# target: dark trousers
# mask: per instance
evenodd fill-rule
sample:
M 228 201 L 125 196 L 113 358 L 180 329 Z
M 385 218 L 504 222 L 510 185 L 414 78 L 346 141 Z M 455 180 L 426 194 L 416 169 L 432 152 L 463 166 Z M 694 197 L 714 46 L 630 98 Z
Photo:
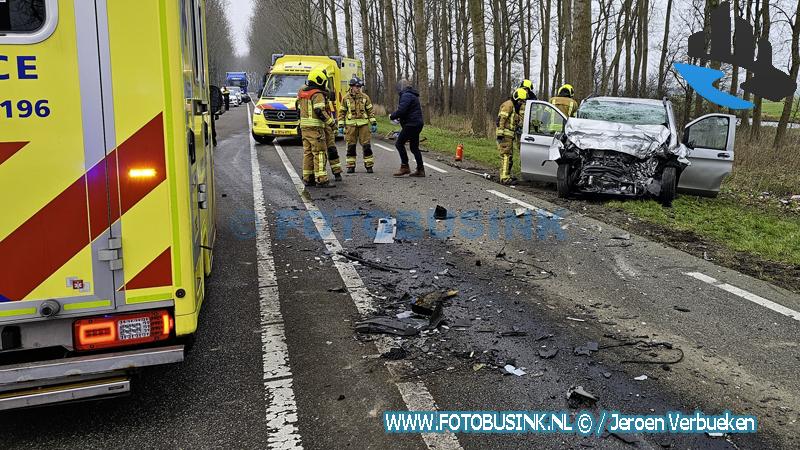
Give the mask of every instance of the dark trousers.
M 409 165 L 409 159 L 405 146 L 406 142 L 410 142 L 410 152 L 414 155 L 418 169 L 423 168 L 423 161 L 421 152 L 419 148 L 419 136 L 424 126 L 403 126 L 402 130 L 397 137 L 395 146 L 400 156 L 402 164 Z

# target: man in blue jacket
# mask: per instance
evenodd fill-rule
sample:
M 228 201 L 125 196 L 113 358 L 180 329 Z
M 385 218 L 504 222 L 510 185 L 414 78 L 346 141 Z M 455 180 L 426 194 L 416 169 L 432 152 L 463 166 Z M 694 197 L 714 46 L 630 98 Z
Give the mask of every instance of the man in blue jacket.
M 419 137 L 424 125 L 423 115 L 419 99 L 419 95 L 409 80 L 403 80 L 397 85 L 400 92 L 398 109 L 390 115 L 390 119 L 401 124 L 402 130 L 398 136 L 395 145 L 401 159 L 401 166 L 399 171 L 393 174 L 396 178 L 406 175 L 413 177 L 426 177 L 421 152 L 419 148 Z M 410 149 L 415 158 L 416 164 L 416 171 L 412 173 L 409 166 L 409 161 L 405 146 L 406 142 L 410 142 Z

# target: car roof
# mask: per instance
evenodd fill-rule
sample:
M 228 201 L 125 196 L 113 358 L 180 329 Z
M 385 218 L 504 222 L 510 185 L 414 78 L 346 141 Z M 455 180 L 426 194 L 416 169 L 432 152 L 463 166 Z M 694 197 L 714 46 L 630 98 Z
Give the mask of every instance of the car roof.
M 619 97 L 602 96 L 598 97 L 591 97 L 586 99 L 586 101 L 590 100 L 607 101 L 626 103 L 646 104 L 651 105 L 659 106 L 663 105 L 663 100 L 640 98 Z

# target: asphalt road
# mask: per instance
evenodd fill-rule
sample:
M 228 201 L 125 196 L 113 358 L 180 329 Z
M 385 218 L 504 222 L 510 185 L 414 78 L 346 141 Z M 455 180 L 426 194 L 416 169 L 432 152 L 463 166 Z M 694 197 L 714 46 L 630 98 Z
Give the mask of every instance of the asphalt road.
M 800 300 L 796 295 L 640 237 L 548 203 L 520 189 L 507 188 L 430 159 L 427 179 L 391 178 L 400 161 L 389 142 L 375 147 L 376 173 L 367 175 L 362 166 L 333 189 L 304 191 L 298 184 L 303 150 L 295 140 L 279 140 L 277 145 L 255 145 L 249 136 L 246 106 L 225 114 L 218 123 L 219 145 L 216 152 L 218 242 L 196 345 L 182 365 L 146 370 L 134 382 L 134 394 L 124 398 L 28 410 L 0 415 L 0 430 L 4 448 L 166 448 L 293 448 L 525 448 L 798 448 L 799 318 L 785 315 L 800 310 Z M 383 411 L 435 409 L 468 410 L 620 411 L 636 415 L 672 411 L 753 414 L 759 418 L 759 434 L 717 437 L 677 434 L 585 437 L 558 434 L 430 435 L 384 433 Z M 368 315 L 394 315 L 410 309 L 409 299 L 434 291 L 452 289 L 459 293 L 445 302 L 443 328 L 408 338 L 355 334 L 354 324 Z M 381 216 L 402 219 L 395 244 L 372 244 L 376 222 Z M 596 404 L 570 408 L 566 390 L 579 385 L 599 399 Z M 357 252 L 363 259 L 398 268 L 385 271 L 338 256 L 337 251 Z M 396 362 L 379 357 L 392 347 L 402 347 L 408 356 Z M 427 218 L 437 204 L 446 207 L 451 218 L 438 222 Z M 506 363 L 525 368 L 523 377 L 504 373 Z M 598 343 L 598 351 L 575 352 L 589 341 Z M 551 359 L 542 359 L 540 352 L 559 350 Z

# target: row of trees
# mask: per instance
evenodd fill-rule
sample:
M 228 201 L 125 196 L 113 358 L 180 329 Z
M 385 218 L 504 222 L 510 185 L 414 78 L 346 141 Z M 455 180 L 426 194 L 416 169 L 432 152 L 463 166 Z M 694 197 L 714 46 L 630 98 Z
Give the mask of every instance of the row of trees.
M 250 30 L 250 63 L 254 71 L 265 72 L 273 52 L 342 54 L 365 61 L 367 91 L 376 101 L 392 106 L 396 101 L 395 85 L 400 78 L 412 78 L 419 87 L 426 113 L 471 115 L 475 134 L 485 134 L 487 118 L 524 78 L 534 79 L 540 97 L 549 97 L 563 82 L 573 84 L 580 99 L 592 94 L 654 97 L 670 96 L 677 105 L 684 121 L 716 108 L 695 94 L 672 70 L 673 61 L 687 61 L 724 70 L 727 75 L 720 88 L 737 94 L 740 83 L 753 77 L 751 73 L 718 62 L 690 61 L 686 53 L 687 36 L 710 25 L 710 12 L 720 0 L 667 0 L 665 4 L 644 0 L 300 0 L 255 0 L 255 13 Z M 783 67 L 796 80 L 800 65 L 797 12 L 800 0 L 731 0 L 734 12 L 755 24 L 756 39 L 772 36 L 777 48 L 791 47 L 791 61 Z M 761 121 L 761 99 L 755 97 L 756 110 L 740 113 L 743 126 L 748 127 L 753 138 L 759 136 Z M 789 97 L 781 118 L 777 140 L 782 139 L 793 108 Z M 777 27 L 791 31 L 791 39 L 786 38 L 787 33 L 771 33 Z M 650 62 L 658 60 L 657 73 Z
M 207 16 L 207 33 L 209 69 L 209 77 L 212 84 L 219 85 L 223 85 L 225 78 L 225 72 L 234 70 L 238 62 L 235 53 L 232 39 L 231 26 L 226 17 L 227 0 L 206 0 Z

